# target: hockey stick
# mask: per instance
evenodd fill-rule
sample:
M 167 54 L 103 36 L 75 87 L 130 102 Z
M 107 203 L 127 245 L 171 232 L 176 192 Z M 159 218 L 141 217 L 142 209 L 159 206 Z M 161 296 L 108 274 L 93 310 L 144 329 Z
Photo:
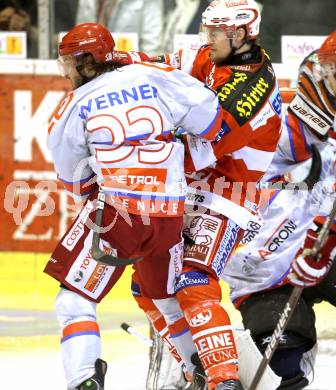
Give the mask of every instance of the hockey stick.
M 271 183 L 262 183 L 262 188 L 273 190 L 312 190 L 314 186 L 319 180 L 321 174 L 322 166 L 322 162 L 320 154 L 315 144 L 311 144 L 311 149 L 312 161 L 310 170 L 306 178 L 301 182 L 283 182 L 277 183 L 279 182 Z
M 142 341 L 149 345 L 151 347 L 153 346 L 153 342 L 152 340 L 141 333 L 128 324 L 124 322 L 119 326 L 123 329 L 123 330 L 129 334 L 134 336 L 138 338 Z
M 101 227 L 102 221 L 103 211 L 105 203 L 105 195 L 103 191 L 99 189 L 97 201 L 96 213 L 95 222 L 95 229 L 93 233 L 92 246 L 91 250 L 93 259 L 99 262 L 109 266 L 124 266 L 134 264 L 142 260 L 142 258 L 127 259 L 123 258 L 116 257 L 112 255 L 108 254 L 101 250 L 99 246 L 100 238 L 100 234 L 96 229 Z
M 277 347 L 281 337 L 287 325 L 291 318 L 302 292 L 303 288 L 295 286 L 281 314 L 275 329 L 268 344 L 262 359 L 251 384 L 248 390 L 256 390 L 257 387 Z M 335 200 L 331 211 L 324 223 L 315 242 L 311 252 L 311 257 L 316 258 L 321 248 L 324 244 L 328 236 L 330 227 L 336 216 L 336 200 Z

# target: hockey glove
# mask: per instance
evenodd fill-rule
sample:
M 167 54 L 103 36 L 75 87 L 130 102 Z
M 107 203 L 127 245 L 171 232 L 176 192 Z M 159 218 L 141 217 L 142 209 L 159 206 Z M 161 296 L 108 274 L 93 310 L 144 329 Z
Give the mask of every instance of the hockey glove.
M 305 249 L 293 260 L 290 273 L 288 274 L 288 278 L 291 284 L 300 288 L 316 286 L 328 273 L 332 265 L 336 252 L 336 234 L 331 234 L 319 252 L 316 259 L 312 258 L 311 255 L 312 249 L 318 235 L 315 231 L 309 230 L 305 242 Z

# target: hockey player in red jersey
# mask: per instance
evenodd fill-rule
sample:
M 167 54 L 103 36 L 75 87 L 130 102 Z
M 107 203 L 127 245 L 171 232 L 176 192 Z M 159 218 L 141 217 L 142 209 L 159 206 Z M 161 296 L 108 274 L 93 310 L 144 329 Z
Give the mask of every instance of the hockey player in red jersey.
M 263 223 L 258 225 L 251 224 L 241 242 L 241 246 L 224 272 L 223 279 L 230 284 L 232 301 L 241 312 L 245 328 L 251 329 L 251 334 L 259 349 L 264 352 L 293 289 L 292 285 L 304 288 L 303 292 L 270 363 L 276 374 L 283 378 L 279 389 L 298 390 L 308 386 L 315 361 L 317 342 L 313 304 L 324 300 L 336 306 L 335 286 L 336 276 L 336 266 L 335 262 L 336 246 L 335 225 L 331 230 L 328 238 L 320 250 L 318 256 L 319 261 L 311 257 L 311 251 L 323 222 L 318 216 L 327 216 L 335 199 L 335 160 L 336 152 L 334 139 L 336 104 L 336 32 L 332 32 L 320 48 L 306 57 L 300 66 L 297 90 L 287 109 L 284 119 L 284 129 L 273 161 L 264 179 L 272 181 L 289 172 L 288 176 L 298 182 L 306 175 L 303 165 L 309 165 L 312 143 L 320 151 L 322 162 L 321 171 L 309 191 L 292 191 L 280 190 L 274 191 L 262 213 Z
M 328 139 L 328 135 L 334 138 L 336 102 L 335 74 L 336 62 L 336 32 L 333 32 L 325 41 L 319 50 L 310 54 L 301 64 L 297 91 L 286 112 L 283 131 L 274 159 L 263 180 L 275 181 L 302 163 L 309 160 L 311 156 L 311 144 L 315 144 L 322 155 L 322 171 L 320 179 L 312 192 L 302 191 L 292 193 L 288 191 L 274 191 L 266 210 L 262 210 L 265 224 L 250 222 L 245 232 L 239 249 L 224 270 L 223 277 L 231 285 L 231 298 L 241 312 L 245 327 L 250 329 L 253 337 L 260 350 L 264 351 L 276 326 L 279 316 L 285 305 L 292 290 L 288 282 L 305 288 L 299 303 L 271 362 L 272 369 L 283 378 L 280 389 L 295 390 L 307 387 L 309 372 L 313 369 L 316 352 L 316 340 L 315 317 L 312 307 L 314 303 L 324 300 L 336 306 L 335 290 L 336 270 L 335 258 L 336 230 L 334 225 L 327 241 L 321 250 L 318 263 L 309 257 L 309 249 L 313 246 L 318 232 L 323 222 L 322 218 L 312 220 L 317 213 L 328 214 L 334 195 L 334 178 L 335 146 L 333 140 Z M 308 250 L 295 256 L 301 245 Z M 199 231 L 200 220 L 194 222 L 195 231 Z M 301 181 L 305 174 L 298 177 L 296 172 L 296 181 Z M 309 227 L 315 230 L 309 230 L 305 241 L 305 233 Z M 207 241 L 204 234 L 203 241 Z M 279 283 L 281 287 L 275 288 Z
M 122 53 L 114 51 L 114 41 L 109 31 L 102 25 L 89 23 L 77 26 L 64 36 L 59 46 L 60 62 L 64 74 L 71 82 L 74 89 L 59 106 L 49 125 L 48 144 L 59 179 L 72 196 L 86 200 L 81 211 L 60 241 L 44 271 L 61 283 L 61 289 L 56 299 L 56 313 L 62 330 L 61 349 L 68 389 L 103 390 L 107 365 L 100 357 L 101 350 L 100 333 L 96 318 L 96 304 L 102 300 L 122 275 L 125 266 L 112 266 L 96 261 L 92 248 L 93 228 L 100 229 L 100 249 L 122 264 L 128 259 L 143 258 L 134 265 L 138 282 L 144 295 L 159 302 L 174 294 L 174 281 L 182 266 L 182 243 L 181 234 L 186 184 L 184 173 L 184 145 L 171 140 L 171 130 L 181 127 L 192 134 L 213 140 L 220 130 L 222 121 L 221 110 L 215 93 L 190 76 L 164 64 L 134 63 L 133 58 L 141 60 L 141 54 Z M 101 226 L 94 226 L 95 209 L 101 207 L 102 202 L 104 208 Z
M 224 127 L 215 145 L 200 143 L 192 137 L 187 137 L 187 146 L 191 164 L 187 169 L 198 173 L 192 178 L 202 182 L 201 189 L 190 181 L 188 196 L 191 206 L 187 212 L 185 227 L 185 233 L 193 239 L 194 243 L 185 245 L 183 271 L 176 284 L 176 295 L 187 320 L 203 367 L 207 377 L 208 389 L 228 390 L 241 388 L 237 373 L 238 357 L 228 314 L 220 304 L 221 298 L 221 290 L 218 279 L 236 246 L 240 240 L 249 218 L 258 210 L 258 192 L 252 183 L 258 182 L 271 162 L 280 135 L 281 123 L 281 102 L 279 92 L 271 63 L 264 52 L 255 42 L 258 36 L 260 17 L 255 3 L 250 1 L 215 1 L 209 5 L 203 15 L 203 27 L 207 36 L 208 46 L 199 50 L 192 67 L 191 74 L 215 89 L 224 110 Z M 199 172 L 198 164 L 207 157 L 211 168 Z M 192 211 L 194 204 L 207 212 Z M 202 382 L 199 377 L 195 382 Z
M 274 72 L 268 56 L 256 42 L 259 32 L 260 15 L 256 4 L 253 0 L 228 1 L 212 1 L 203 14 L 202 22 L 207 45 L 197 50 L 181 50 L 177 53 L 155 58 L 189 73 L 216 91 L 224 113 L 222 130 L 215 142 L 200 142 L 194 137 L 182 136 L 187 149 L 186 170 L 197 173 L 189 178 L 184 234 L 189 237 L 189 243 L 185 242 L 183 271 L 176 281 L 176 296 L 184 314 L 197 349 L 201 365 L 205 371 L 206 383 L 201 375 L 194 375 L 192 388 L 227 389 L 241 389 L 237 373 L 238 358 L 229 317 L 221 304 L 221 292 L 219 278 L 250 220 L 254 217 L 258 207 L 259 194 L 256 185 L 267 169 L 273 157 L 281 130 L 281 101 Z M 173 341 L 178 343 L 179 335 L 187 331 L 178 326 L 174 329 L 174 323 L 168 323 Z M 202 164 L 207 164 L 208 168 L 202 171 Z M 197 363 L 197 356 L 193 356 L 193 361 Z

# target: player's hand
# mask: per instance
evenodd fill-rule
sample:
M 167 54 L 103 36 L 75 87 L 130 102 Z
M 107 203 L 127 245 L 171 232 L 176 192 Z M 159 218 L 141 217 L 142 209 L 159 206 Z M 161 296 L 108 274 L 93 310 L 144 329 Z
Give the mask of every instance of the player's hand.
M 300 287 L 311 287 L 317 284 L 326 276 L 330 269 L 332 264 L 332 260 L 327 257 L 322 257 L 318 255 L 317 259 L 311 259 L 310 254 L 311 250 L 304 250 L 301 255 L 297 256 L 294 260 L 292 264 L 291 271 L 288 276 L 289 281 L 292 285 Z
M 309 229 L 305 243 L 306 248 L 300 253 L 297 256 L 293 261 L 291 266 L 291 270 L 287 277 L 292 285 L 299 287 L 310 287 L 319 283 L 327 274 L 332 266 L 333 260 L 336 254 L 336 235 L 332 234 L 330 235 L 315 259 L 311 257 L 312 249 L 317 237 L 317 233 Z

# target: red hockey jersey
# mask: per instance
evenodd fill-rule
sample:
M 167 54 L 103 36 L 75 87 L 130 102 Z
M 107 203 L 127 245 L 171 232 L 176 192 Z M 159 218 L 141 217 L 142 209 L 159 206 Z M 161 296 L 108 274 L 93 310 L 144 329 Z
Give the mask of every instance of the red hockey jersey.
M 173 55 L 166 56 L 166 62 L 191 73 L 194 77 L 216 90 L 219 101 L 223 109 L 223 122 L 222 129 L 215 142 L 207 142 L 188 135 L 184 136 L 187 148 L 186 171 L 196 171 L 189 183 L 188 202 L 208 208 L 232 219 L 244 229 L 252 214 L 256 212 L 259 199 L 259 192 L 256 184 L 264 174 L 272 160 L 281 132 L 281 99 L 274 71 L 267 55 L 259 46 L 254 45 L 249 52 L 233 56 L 231 64 L 216 65 L 210 61 L 209 52 L 209 47 L 205 46 L 197 50 L 181 50 Z M 208 168 L 202 169 L 206 164 Z

